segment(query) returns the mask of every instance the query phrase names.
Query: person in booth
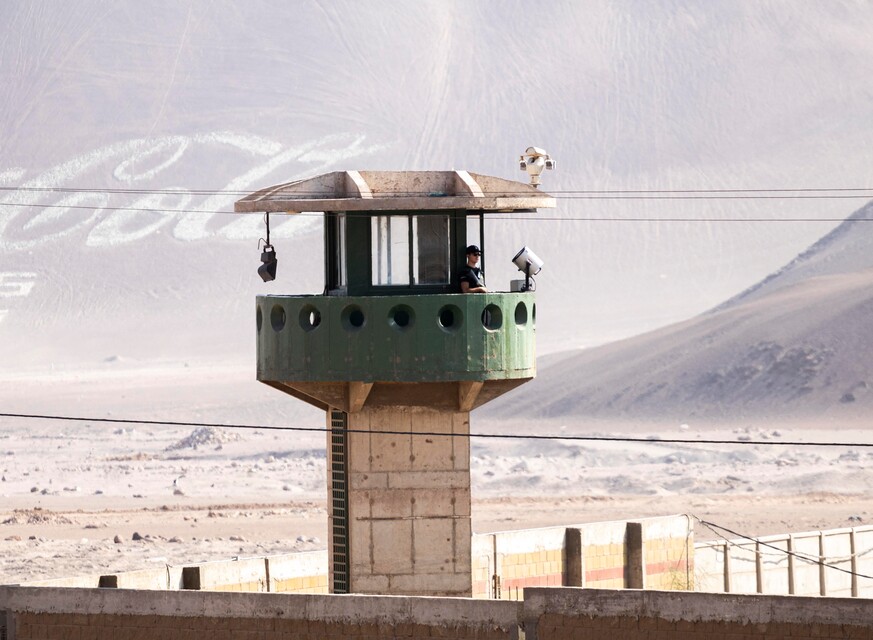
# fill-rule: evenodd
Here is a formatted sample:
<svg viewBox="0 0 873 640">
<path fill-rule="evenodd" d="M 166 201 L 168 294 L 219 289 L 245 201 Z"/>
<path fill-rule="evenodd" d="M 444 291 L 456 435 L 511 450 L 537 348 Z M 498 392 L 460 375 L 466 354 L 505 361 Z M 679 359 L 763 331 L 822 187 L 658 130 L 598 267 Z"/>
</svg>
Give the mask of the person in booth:
<svg viewBox="0 0 873 640">
<path fill-rule="evenodd" d="M 483 293 L 487 292 L 484 280 L 484 274 L 478 266 L 482 254 L 478 246 L 474 245 L 469 245 L 466 250 L 466 264 L 460 271 L 459 276 L 461 293 Z"/>
</svg>

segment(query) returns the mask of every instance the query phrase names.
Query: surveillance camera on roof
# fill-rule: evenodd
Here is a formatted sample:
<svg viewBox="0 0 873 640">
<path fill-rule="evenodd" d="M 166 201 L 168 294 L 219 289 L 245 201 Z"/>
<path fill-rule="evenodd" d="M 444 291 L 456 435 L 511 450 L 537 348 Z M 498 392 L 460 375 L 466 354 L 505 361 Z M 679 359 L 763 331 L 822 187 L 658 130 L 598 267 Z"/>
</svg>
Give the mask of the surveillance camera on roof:
<svg viewBox="0 0 873 640">
<path fill-rule="evenodd" d="M 536 187 L 540 185 L 540 175 L 545 170 L 553 170 L 556 165 L 555 161 L 547 154 L 545 150 L 540 148 L 531 146 L 527 148 L 525 154 L 521 155 L 519 161 L 521 170 L 527 171 L 530 176 L 530 184 Z"/>
</svg>

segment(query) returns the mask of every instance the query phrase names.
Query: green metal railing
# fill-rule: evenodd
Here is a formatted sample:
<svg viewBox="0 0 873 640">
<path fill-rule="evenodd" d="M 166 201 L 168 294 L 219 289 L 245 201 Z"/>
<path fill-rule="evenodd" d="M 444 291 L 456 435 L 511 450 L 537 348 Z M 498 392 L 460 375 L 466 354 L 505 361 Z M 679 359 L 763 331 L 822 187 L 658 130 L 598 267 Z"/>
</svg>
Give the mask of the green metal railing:
<svg viewBox="0 0 873 640">
<path fill-rule="evenodd" d="M 446 294 L 354 297 L 315 296 L 261 296 L 257 297 L 258 380 L 295 382 L 363 381 L 423 382 L 528 378 L 535 374 L 535 339 L 536 305 L 533 293 L 488 293 L 484 294 Z"/>
</svg>

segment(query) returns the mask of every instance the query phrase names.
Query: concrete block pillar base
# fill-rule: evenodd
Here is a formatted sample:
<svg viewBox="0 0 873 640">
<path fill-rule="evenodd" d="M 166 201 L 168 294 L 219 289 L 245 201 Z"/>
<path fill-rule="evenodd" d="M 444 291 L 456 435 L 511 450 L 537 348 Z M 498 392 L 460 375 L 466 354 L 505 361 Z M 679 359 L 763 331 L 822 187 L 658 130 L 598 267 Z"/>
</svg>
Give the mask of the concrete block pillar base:
<svg viewBox="0 0 873 640">
<path fill-rule="evenodd" d="M 472 596 L 471 551 L 469 413 L 445 411 L 416 407 L 361 409 L 345 415 L 348 429 L 345 451 L 340 455 L 328 434 L 328 484 L 330 583 L 334 584 L 335 571 L 347 572 L 348 589 L 351 593 L 374 594 L 446 596 Z M 345 458 L 345 505 L 341 505 L 334 490 L 339 482 L 334 459 L 338 454 Z M 338 522 L 347 527 L 347 557 L 333 553 L 335 537 L 344 533 L 333 526 Z M 344 506 L 347 515 L 340 520 L 336 517 Z M 333 423 L 328 412 L 328 429 Z"/>
</svg>

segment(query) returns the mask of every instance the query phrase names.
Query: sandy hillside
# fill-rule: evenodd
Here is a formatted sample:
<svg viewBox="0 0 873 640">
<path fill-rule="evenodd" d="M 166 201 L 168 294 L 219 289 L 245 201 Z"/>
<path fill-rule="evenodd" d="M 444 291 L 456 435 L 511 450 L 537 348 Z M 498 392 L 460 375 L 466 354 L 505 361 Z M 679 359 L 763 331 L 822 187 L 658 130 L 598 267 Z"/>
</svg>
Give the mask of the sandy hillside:
<svg viewBox="0 0 873 640">
<path fill-rule="evenodd" d="M 873 404 L 873 258 L 869 227 L 873 206 L 869 204 L 774 274 L 711 312 L 643 335 L 593 349 L 556 355 L 541 362 L 538 378 L 526 388 L 526 393 L 507 396 L 483 410 L 486 416 L 525 416 L 576 419 L 586 417 L 688 421 L 747 421 L 754 426 L 771 421 L 820 424 L 826 428 L 867 427 Z M 533 394 L 538 402 L 528 401 Z"/>
</svg>

